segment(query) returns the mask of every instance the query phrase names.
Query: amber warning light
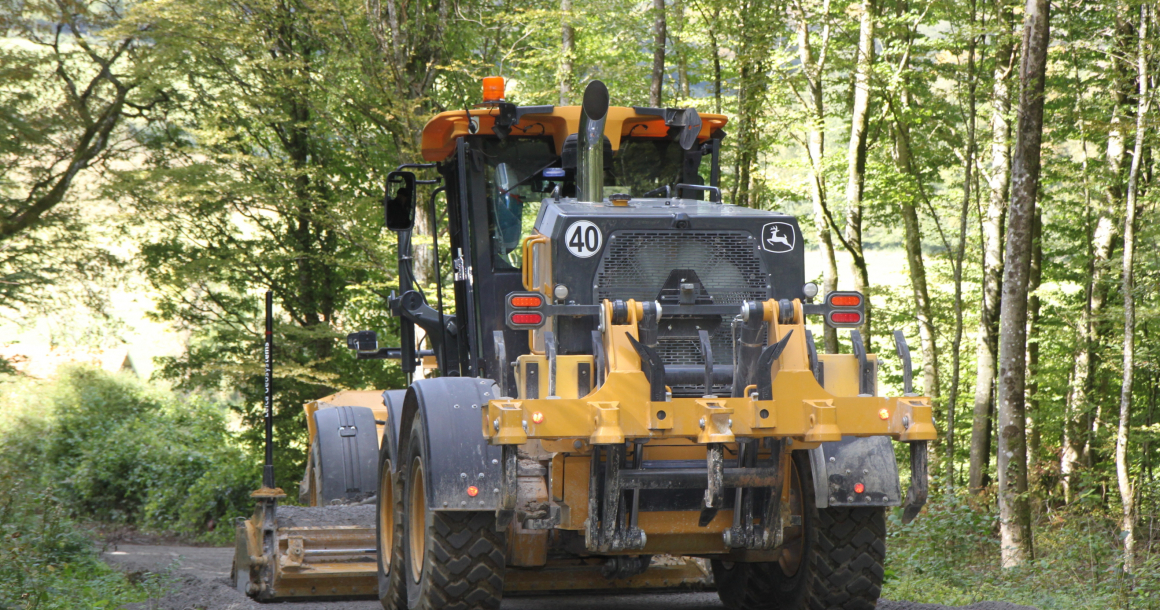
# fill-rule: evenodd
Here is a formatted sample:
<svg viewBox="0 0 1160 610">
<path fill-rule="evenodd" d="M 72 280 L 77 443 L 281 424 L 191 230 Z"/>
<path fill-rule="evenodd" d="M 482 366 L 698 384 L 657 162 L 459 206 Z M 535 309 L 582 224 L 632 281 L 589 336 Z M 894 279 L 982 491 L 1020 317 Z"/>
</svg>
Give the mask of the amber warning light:
<svg viewBox="0 0 1160 610">
<path fill-rule="evenodd" d="M 507 319 L 509 328 L 518 329 L 532 329 L 540 327 L 545 321 L 547 314 L 544 308 L 549 304 L 542 294 L 534 292 L 514 292 L 508 294 L 506 301 L 507 305 L 506 310 Z"/>
<path fill-rule="evenodd" d="M 825 304 L 823 311 L 827 325 L 837 328 L 853 328 L 863 324 L 865 316 L 865 297 L 859 292 L 832 292 L 826 295 Z"/>
<path fill-rule="evenodd" d="M 835 294 L 830 297 L 830 304 L 835 307 L 857 307 L 861 305 L 862 299 L 861 295 L 853 294 Z"/>
<path fill-rule="evenodd" d="M 505 93 L 505 82 L 503 77 L 496 76 L 494 77 L 485 77 L 483 80 L 483 100 L 485 103 L 503 101 Z"/>
<path fill-rule="evenodd" d="M 537 295 L 533 295 L 531 296 L 513 296 L 511 300 L 512 307 L 529 308 L 533 308 L 540 307 L 543 303 L 543 298 Z"/>
</svg>

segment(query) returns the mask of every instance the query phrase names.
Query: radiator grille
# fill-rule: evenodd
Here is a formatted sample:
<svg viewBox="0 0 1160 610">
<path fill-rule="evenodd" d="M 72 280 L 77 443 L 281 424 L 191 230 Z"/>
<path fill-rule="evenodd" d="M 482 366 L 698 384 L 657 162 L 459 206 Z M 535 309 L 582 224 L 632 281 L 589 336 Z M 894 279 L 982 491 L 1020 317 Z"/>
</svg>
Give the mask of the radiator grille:
<svg viewBox="0 0 1160 610">
<path fill-rule="evenodd" d="M 769 298 L 768 276 L 751 234 L 740 231 L 686 231 L 618 231 L 611 236 L 597 271 L 595 281 L 597 302 L 604 299 L 650 301 L 656 299 L 672 269 L 693 269 L 716 305 L 739 305 L 746 300 L 764 300 Z M 656 351 L 667 365 L 703 365 L 698 340 L 694 337 L 660 337 Z M 729 316 L 725 316 L 718 327 L 709 329 L 715 364 L 732 364 L 732 337 Z M 675 393 L 682 394 L 686 388 L 673 387 Z"/>
</svg>

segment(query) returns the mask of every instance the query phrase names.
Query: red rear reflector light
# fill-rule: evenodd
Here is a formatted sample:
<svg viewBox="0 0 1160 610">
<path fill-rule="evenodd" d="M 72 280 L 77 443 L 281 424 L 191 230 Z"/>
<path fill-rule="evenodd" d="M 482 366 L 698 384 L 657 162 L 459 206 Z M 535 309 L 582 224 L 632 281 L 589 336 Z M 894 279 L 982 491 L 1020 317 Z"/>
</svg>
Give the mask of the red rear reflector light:
<svg viewBox="0 0 1160 610">
<path fill-rule="evenodd" d="M 543 315 L 539 313 L 513 313 L 510 319 L 513 324 L 522 325 L 537 325 L 543 322 Z"/>
<path fill-rule="evenodd" d="M 855 312 L 835 312 L 831 314 L 832 322 L 840 324 L 859 324 L 862 320 L 862 314 Z"/>
<path fill-rule="evenodd" d="M 864 493 L 865 489 L 865 487 L 863 483 L 856 483 L 854 487 L 854 489 L 855 493 L 860 494 Z"/>
<path fill-rule="evenodd" d="M 478 495 L 479 491 L 477 487 L 475 486 L 469 486 L 467 489 L 467 493 L 470 497 L 474 497 Z"/>
<path fill-rule="evenodd" d="M 505 95 L 505 83 L 503 77 L 485 77 L 483 80 L 483 98 L 484 102 L 495 102 L 503 100 Z"/>
<path fill-rule="evenodd" d="M 862 301 L 862 297 L 858 295 L 835 295 L 830 297 L 829 301 L 831 306 L 840 307 L 856 307 L 861 305 Z"/>
<path fill-rule="evenodd" d="M 511 298 L 511 305 L 514 307 L 533 308 L 542 306 L 543 301 L 542 297 L 536 296 L 517 296 Z"/>
</svg>

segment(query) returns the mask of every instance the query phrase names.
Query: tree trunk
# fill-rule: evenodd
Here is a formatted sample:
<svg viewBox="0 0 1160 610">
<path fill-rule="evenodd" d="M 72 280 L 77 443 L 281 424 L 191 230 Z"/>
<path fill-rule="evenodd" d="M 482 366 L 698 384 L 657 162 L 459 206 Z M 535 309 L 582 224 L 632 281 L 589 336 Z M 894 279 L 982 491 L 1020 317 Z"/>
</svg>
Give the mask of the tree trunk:
<svg viewBox="0 0 1160 610">
<path fill-rule="evenodd" d="M 1005 0 L 997 0 L 997 27 L 1001 32 L 996 41 L 996 65 L 994 69 L 991 102 L 991 153 L 988 205 L 982 213 L 983 285 L 976 353 L 977 366 L 968 478 L 968 487 L 973 494 L 980 494 L 988 486 L 994 406 L 995 372 L 998 344 L 999 304 L 1003 270 L 1003 255 L 1004 227 L 1010 179 L 1010 78 L 1016 60 L 1016 48 L 1010 38 L 1014 14 Z"/>
<path fill-rule="evenodd" d="M 1113 103 L 1106 146 L 1105 204 L 1099 211 L 1091 246 L 1090 282 L 1086 289 L 1088 301 L 1077 329 L 1079 333 L 1075 369 L 1065 409 L 1064 434 L 1060 468 L 1065 499 L 1069 501 L 1073 495 L 1071 476 L 1079 464 L 1090 463 L 1091 437 L 1099 428 L 1099 416 L 1093 417 L 1093 384 L 1097 367 L 1096 348 L 1107 326 L 1100 321 L 1108 296 L 1107 275 L 1113 248 L 1119 235 L 1115 217 L 1122 206 L 1124 191 L 1123 165 L 1126 153 L 1123 117 L 1127 103 L 1126 83 L 1131 79 L 1125 75 L 1124 59 L 1128 54 L 1121 43 L 1111 46 L 1108 57 L 1113 75 Z M 1124 22 L 1122 18 L 1116 18 L 1116 41 L 1121 41 Z"/>
<path fill-rule="evenodd" d="M 920 347 L 923 357 L 923 392 L 934 400 L 940 395 L 937 345 L 922 248 L 921 230 L 916 207 L 910 197 L 903 197 L 900 203 L 904 232 L 904 248 L 906 253 L 920 341 Z M 897 117 L 894 125 L 895 135 L 894 161 L 900 172 L 915 175 L 910 145 L 909 126 Z"/>
<path fill-rule="evenodd" d="M 1135 142 L 1128 180 L 1123 239 L 1122 289 L 1124 302 L 1123 375 L 1120 397 L 1119 422 L 1116 436 L 1115 459 L 1118 486 L 1122 508 L 1122 533 L 1124 548 L 1124 572 L 1131 575 L 1135 568 L 1135 523 L 1134 494 L 1127 463 L 1127 458 L 1134 372 L 1134 344 L 1135 322 L 1134 273 L 1135 222 L 1138 211 L 1139 180 L 1143 156 L 1148 106 L 1148 81 L 1146 49 L 1149 13 L 1147 3 L 1140 6 L 1140 22 L 1138 26 L 1137 65 L 1138 95 Z"/>
<path fill-rule="evenodd" d="M 559 84 L 560 98 L 560 106 L 571 104 L 571 91 L 574 78 L 574 41 L 575 33 L 572 21 L 573 0 L 561 0 L 561 11 L 563 15 L 562 28 L 561 63 Z"/>
<path fill-rule="evenodd" d="M 859 38 L 854 79 L 854 95 L 848 151 L 848 180 L 846 189 L 847 213 L 844 244 L 851 255 L 852 267 L 851 272 L 855 280 L 854 289 L 866 296 L 865 320 L 860 328 L 868 351 L 873 351 L 871 329 L 872 309 L 869 297 L 870 286 L 862 239 L 862 200 L 864 191 L 867 150 L 867 130 L 871 93 L 871 79 L 874 57 L 874 32 L 876 13 L 875 0 L 864 0 L 861 10 Z"/>
<path fill-rule="evenodd" d="M 1028 435 L 1028 459 L 1030 472 L 1036 472 L 1037 455 L 1040 446 L 1042 417 L 1039 411 L 1039 342 L 1041 299 L 1037 292 L 1041 285 L 1042 275 L 1042 212 L 1037 209 L 1033 219 L 1032 232 L 1032 246 L 1028 292 L 1028 318 L 1027 373 L 1028 377 L 1027 388 L 1027 420 L 1031 426 Z"/>
<path fill-rule="evenodd" d="M 719 114 L 722 113 L 722 73 L 721 66 L 720 49 L 717 37 L 717 24 L 719 23 L 720 7 L 715 7 L 711 22 L 709 27 L 710 49 L 712 55 L 713 61 L 715 113 Z"/>
<path fill-rule="evenodd" d="M 971 38 L 968 44 L 967 75 L 967 105 L 966 120 L 967 140 L 963 158 L 963 196 L 960 211 L 960 221 L 957 248 L 953 258 L 955 327 L 952 345 L 952 376 L 947 406 L 946 427 L 946 478 L 948 491 L 952 490 L 954 485 L 955 443 L 955 419 L 960 387 L 962 334 L 964 329 L 962 283 L 969 215 L 974 179 L 974 169 L 976 153 L 976 121 L 977 117 L 976 100 L 977 85 L 976 64 L 976 50 L 978 38 L 974 31 L 977 14 L 976 1 L 971 0 L 968 26 Z"/>
<path fill-rule="evenodd" d="M 665 4 L 664 0 L 653 0 L 654 24 L 654 47 L 651 84 L 649 98 L 650 107 L 661 107 L 662 101 L 662 91 L 665 66 L 665 47 L 667 38 L 666 25 Z"/>
<path fill-rule="evenodd" d="M 688 61 L 688 51 L 682 39 L 686 22 L 685 10 L 682 0 L 675 0 L 673 5 L 675 20 L 675 31 L 671 36 L 673 45 L 673 49 L 677 59 L 677 74 L 678 80 L 677 87 L 678 97 L 682 100 L 687 100 L 690 96 L 690 86 L 687 67 Z"/>
<path fill-rule="evenodd" d="M 811 49 L 809 22 L 803 10 L 799 9 L 799 20 L 797 27 L 799 55 L 806 77 L 808 88 L 808 95 L 804 100 L 808 117 L 807 148 L 811 171 L 810 189 L 813 206 L 814 222 L 823 256 L 823 295 L 837 290 L 837 267 L 833 242 L 828 216 L 824 168 L 825 112 L 821 78 L 824 72 L 824 65 L 829 39 L 829 25 L 823 28 L 820 58 L 816 63 Z M 824 348 L 826 353 L 838 353 L 837 331 L 827 325 L 824 329 Z M 828 10 L 830 3 L 826 2 L 824 10 Z"/>
<path fill-rule="evenodd" d="M 1027 0 L 1024 14 L 1024 34 L 1021 54 L 1020 75 L 1021 87 L 1017 139 L 1012 157 L 1011 190 L 1001 306 L 998 406 L 999 415 L 998 468 L 1001 551 L 1001 563 L 1004 568 L 1016 567 L 1033 558 L 1030 506 L 1028 499 L 1025 406 L 1027 295 L 1029 277 L 1032 232 L 1039 181 L 1044 102 L 1044 86 L 1049 35 L 1050 0 Z"/>
<path fill-rule="evenodd" d="M 910 49 L 913 42 L 911 29 L 903 27 L 900 39 L 905 50 L 899 64 L 902 80 L 897 102 L 892 104 L 894 145 L 893 160 L 899 172 L 912 177 L 917 194 L 900 197 L 900 210 L 903 222 L 905 248 L 923 359 L 923 392 L 937 402 L 940 392 L 937 340 L 934 324 L 923 257 L 921 230 L 915 200 L 926 198 L 922 175 L 913 158 L 909 124 L 910 94 L 905 82 L 905 77 L 909 70 Z M 898 4 L 896 16 L 901 23 L 907 7 L 905 2 Z"/>
</svg>

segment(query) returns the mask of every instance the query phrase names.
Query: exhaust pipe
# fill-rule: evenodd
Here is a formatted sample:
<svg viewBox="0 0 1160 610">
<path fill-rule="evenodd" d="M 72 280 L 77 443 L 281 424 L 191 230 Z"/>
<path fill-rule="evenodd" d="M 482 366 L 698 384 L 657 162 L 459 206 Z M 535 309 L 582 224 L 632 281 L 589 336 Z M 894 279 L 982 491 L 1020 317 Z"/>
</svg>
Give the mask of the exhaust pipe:
<svg viewBox="0 0 1160 610">
<path fill-rule="evenodd" d="M 580 202 L 602 203 L 604 199 L 603 190 L 603 176 L 604 129 L 610 100 L 607 88 L 602 81 L 596 80 L 589 83 L 584 92 L 580 116 L 577 146 L 577 197 Z"/>
</svg>

